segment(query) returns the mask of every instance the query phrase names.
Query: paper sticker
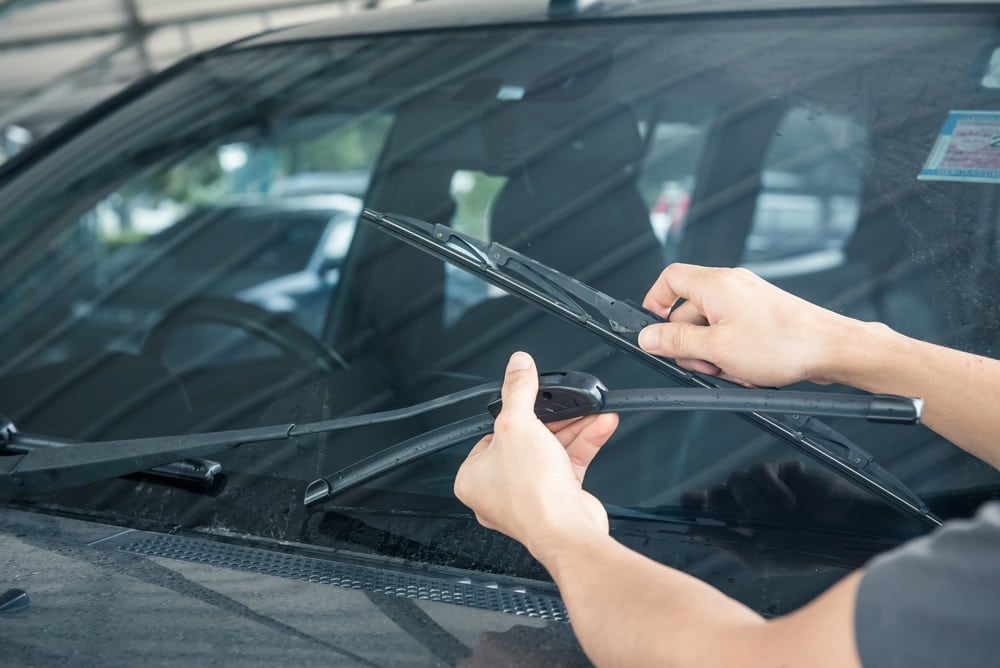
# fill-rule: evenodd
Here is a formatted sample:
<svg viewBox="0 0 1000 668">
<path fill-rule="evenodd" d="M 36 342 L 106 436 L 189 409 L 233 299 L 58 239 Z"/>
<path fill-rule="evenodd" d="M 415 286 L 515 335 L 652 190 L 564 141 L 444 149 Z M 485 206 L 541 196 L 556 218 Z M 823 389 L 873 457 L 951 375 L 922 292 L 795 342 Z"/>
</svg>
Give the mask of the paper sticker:
<svg viewBox="0 0 1000 668">
<path fill-rule="evenodd" d="M 1000 112 L 970 111 L 951 111 L 924 167 L 917 178 L 921 180 L 960 181 L 967 182 L 1000 183 Z"/>
</svg>

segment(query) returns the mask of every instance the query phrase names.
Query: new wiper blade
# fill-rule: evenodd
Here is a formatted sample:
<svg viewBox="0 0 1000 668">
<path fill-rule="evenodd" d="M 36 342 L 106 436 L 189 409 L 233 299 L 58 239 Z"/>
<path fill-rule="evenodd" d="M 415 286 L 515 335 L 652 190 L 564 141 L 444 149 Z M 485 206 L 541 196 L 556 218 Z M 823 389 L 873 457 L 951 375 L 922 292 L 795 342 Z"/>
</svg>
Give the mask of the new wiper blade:
<svg viewBox="0 0 1000 668">
<path fill-rule="evenodd" d="M 644 326 L 664 320 L 628 301 L 614 298 L 527 256 L 495 242 L 485 242 L 442 225 L 396 214 L 388 214 L 365 208 L 360 218 L 398 239 L 427 253 L 473 274 L 513 295 L 540 307 L 549 313 L 587 329 L 645 365 L 689 387 L 702 388 L 718 388 L 717 384 L 700 375 L 688 372 L 672 361 L 648 353 L 638 345 L 637 334 Z M 901 510 L 935 526 L 941 523 L 915 495 L 901 492 L 899 486 L 885 484 L 886 478 L 871 474 L 865 457 L 842 458 L 831 454 L 831 445 L 856 453 L 865 452 L 859 446 L 820 421 L 794 414 L 779 416 L 757 412 L 740 412 L 741 416 L 757 426 L 775 435 L 837 474 L 861 485 Z M 812 435 L 817 431 L 823 432 L 817 438 Z"/>
<path fill-rule="evenodd" d="M 861 418 L 874 422 L 905 424 L 918 424 L 923 406 L 922 400 L 892 395 L 861 395 L 818 392 L 736 389 L 666 388 L 608 390 L 592 375 L 579 372 L 542 373 L 535 414 L 544 422 L 597 413 L 702 410 L 744 413 L 790 414 L 801 421 L 801 429 L 817 428 L 817 444 L 829 462 L 851 470 L 861 471 L 882 490 L 879 496 L 904 508 L 927 523 L 935 526 L 941 524 L 922 500 L 901 481 L 875 462 L 875 457 L 816 420 L 815 416 Z M 486 415 L 473 416 L 413 437 L 311 483 L 305 493 L 304 504 L 310 505 L 326 500 L 384 474 L 468 439 L 492 432 L 494 418 L 502 408 L 499 396 L 493 396 Z"/>
</svg>

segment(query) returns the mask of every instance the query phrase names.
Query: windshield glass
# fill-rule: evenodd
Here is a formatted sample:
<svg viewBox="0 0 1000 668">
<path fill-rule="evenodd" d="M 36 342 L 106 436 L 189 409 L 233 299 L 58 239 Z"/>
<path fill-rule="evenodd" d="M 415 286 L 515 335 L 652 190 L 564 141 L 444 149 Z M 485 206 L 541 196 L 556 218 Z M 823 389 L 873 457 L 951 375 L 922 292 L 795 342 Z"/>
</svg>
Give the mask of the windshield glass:
<svg viewBox="0 0 1000 668">
<path fill-rule="evenodd" d="M 222 52 L 192 62 L 57 145 L 8 164 L 0 189 L 0 410 L 23 430 L 91 441 L 310 421 L 396 408 L 497 379 L 511 350 L 529 350 L 543 369 L 593 372 L 612 390 L 674 384 L 591 334 L 357 221 L 362 206 L 412 216 L 512 247 L 616 297 L 639 301 L 667 261 L 745 266 L 810 301 L 929 340 L 992 357 L 998 338 L 1000 161 L 974 138 L 1000 129 L 1000 114 L 983 113 L 1000 103 L 991 64 L 1000 36 L 982 15 L 897 12 L 613 22 L 319 41 Z M 587 486 L 614 510 L 618 537 L 657 558 L 679 564 L 746 600 L 760 572 L 740 570 L 750 530 L 720 534 L 725 522 L 741 523 L 806 551 L 806 535 L 864 537 L 869 547 L 817 547 L 832 579 L 882 546 L 926 528 L 804 458 L 786 442 L 736 416 L 693 412 L 628 415 L 588 475 Z M 514 545 L 473 550 L 467 537 L 477 530 L 450 488 L 469 441 L 390 473 L 310 513 L 301 507 L 305 485 L 379 450 L 485 408 L 482 398 L 417 418 L 287 442 L 252 444 L 219 455 L 227 486 L 211 495 L 151 479 L 121 480 L 29 499 L 30 503 L 133 523 L 145 521 L 356 548 L 456 565 L 545 577 Z M 924 429 L 829 419 L 945 517 L 964 515 L 999 491 L 997 473 Z M 751 502 L 765 471 L 776 471 L 797 496 L 793 507 Z M 705 560 L 709 538 L 740 547 L 725 565 Z M 826 586 L 813 572 L 800 597 L 786 597 L 775 612 Z M 683 534 L 683 549 L 663 542 Z"/>
</svg>

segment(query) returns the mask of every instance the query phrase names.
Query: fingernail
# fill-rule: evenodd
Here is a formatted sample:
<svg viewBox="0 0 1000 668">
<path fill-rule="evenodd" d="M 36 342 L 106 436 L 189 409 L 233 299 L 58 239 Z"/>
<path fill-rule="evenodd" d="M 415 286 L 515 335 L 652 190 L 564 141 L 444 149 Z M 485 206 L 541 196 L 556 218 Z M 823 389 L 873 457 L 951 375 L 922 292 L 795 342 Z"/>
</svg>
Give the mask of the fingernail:
<svg viewBox="0 0 1000 668">
<path fill-rule="evenodd" d="M 658 337 L 656 331 L 651 327 L 647 327 L 640 331 L 638 339 L 639 344 L 643 349 L 648 350 L 654 349 L 658 342 Z"/>
<path fill-rule="evenodd" d="M 507 366 L 507 373 L 529 368 L 531 365 L 531 358 L 527 353 L 519 351 L 512 354 Z"/>
</svg>

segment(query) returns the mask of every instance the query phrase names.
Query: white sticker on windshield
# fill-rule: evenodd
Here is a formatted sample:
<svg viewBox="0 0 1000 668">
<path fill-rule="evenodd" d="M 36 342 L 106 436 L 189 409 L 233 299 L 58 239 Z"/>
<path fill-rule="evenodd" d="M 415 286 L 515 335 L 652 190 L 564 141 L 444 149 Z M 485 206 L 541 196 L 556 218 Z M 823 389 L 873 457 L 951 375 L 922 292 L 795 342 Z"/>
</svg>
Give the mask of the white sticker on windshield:
<svg viewBox="0 0 1000 668">
<path fill-rule="evenodd" d="M 918 178 L 924 180 L 1000 183 L 1000 112 L 970 111 L 951 111 Z"/>
</svg>

